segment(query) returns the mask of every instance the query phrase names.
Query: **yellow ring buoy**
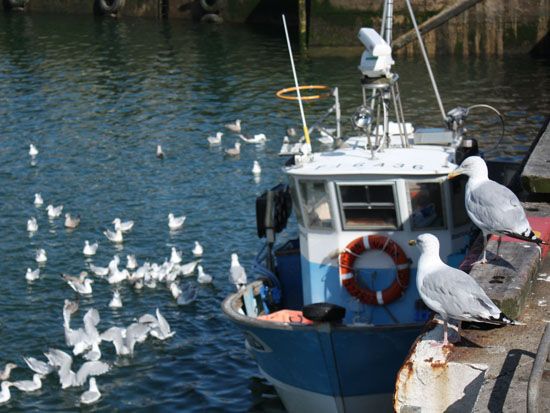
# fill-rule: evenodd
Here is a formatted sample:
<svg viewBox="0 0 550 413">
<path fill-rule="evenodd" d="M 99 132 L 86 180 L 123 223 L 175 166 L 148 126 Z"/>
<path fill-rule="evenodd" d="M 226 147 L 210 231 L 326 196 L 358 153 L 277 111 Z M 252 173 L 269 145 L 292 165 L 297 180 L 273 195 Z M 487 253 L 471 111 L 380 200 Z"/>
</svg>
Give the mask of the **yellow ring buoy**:
<svg viewBox="0 0 550 413">
<path fill-rule="evenodd" d="M 298 88 L 300 91 L 305 90 L 322 90 L 326 92 L 315 95 L 301 96 L 301 100 L 304 101 L 316 100 L 324 98 L 330 97 L 332 91 L 330 87 L 322 85 L 305 85 L 307 86 L 291 87 L 282 89 L 276 92 L 276 96 L 281 99 L 294 101 L 299 100 L 297 96 L 287 95 L 291 92 L 296 92 Z"/>
</svg>

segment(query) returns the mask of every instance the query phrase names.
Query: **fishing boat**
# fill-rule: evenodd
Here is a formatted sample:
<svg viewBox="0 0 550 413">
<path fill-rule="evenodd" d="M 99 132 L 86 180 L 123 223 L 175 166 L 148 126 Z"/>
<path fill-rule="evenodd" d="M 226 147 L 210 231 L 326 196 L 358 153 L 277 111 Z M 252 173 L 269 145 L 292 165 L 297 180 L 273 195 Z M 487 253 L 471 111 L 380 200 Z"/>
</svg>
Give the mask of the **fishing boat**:
<svg viewBox="0 0 550 413">
<path fill-rule="evenodd" d="M 344 139 L 341 135 L 338 89 L 330 88 L 329 93 L 334 102 L 328 113 L 335 114 L 335 149 L 312 153 L 308 135 L 313 130 L 304 124 L 305 141 L 288 159 L 283 169 L 288 181 L 264 193 L 256 201 L 258 235 L 266 240 L 253 271 L 257 278 L 225 299 L 222 305 L 223 312 L 244 332 L 244 344 L 265 378 L 272 383 L 288 412 L 376 412 L 391 411 L 396 374 L 430 314 L 420 298 L 414 283 L 419 252 L 407 242 L 422 233 L 430 232 L 440 239 L 442 257 L 449 265 L 458 266 L 463 259 L 470 241 L 472 227 L 464 208 L 464 180 L 447 180 L 447 175 L 467 156 L 478 154 L 477 141 L 465 135 L 464 123 L 469 109 L 457 108 L 445 113 L 430 71 L 444 123 L 442 128 L 416 129 L 405 121 L 398 84 L 399 76 L 392 71 L 391 29 L 393 1 L 385 1 L 381 34 L 371 28 L 361 28 L 358 36 L 365 49 L 360 61 L 362 99 L 352 119 L 357 134 Z M 299 237 L 281 242 L 288 219 L 293 211 Z M 296 86 L 278 92 L 281 97 L 294 92 L 303 114 L 302 101 L 308 98 L 299 94 L 313 87 L 299 87 L 295 76 Z"/>
</svg>

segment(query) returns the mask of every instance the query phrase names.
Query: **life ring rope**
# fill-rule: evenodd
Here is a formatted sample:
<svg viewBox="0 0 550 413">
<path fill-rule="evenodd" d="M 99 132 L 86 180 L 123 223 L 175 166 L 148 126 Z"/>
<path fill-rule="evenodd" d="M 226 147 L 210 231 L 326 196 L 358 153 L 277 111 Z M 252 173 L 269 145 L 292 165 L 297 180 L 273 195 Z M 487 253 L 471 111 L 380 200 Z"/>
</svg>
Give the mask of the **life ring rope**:
<svg viewBox="0 0 550 413">
<path fill-rule="evenodd" d="M 401 297 L 408 286 L 410 275 L 410 260 L 398 244 L 389 237 L 378 235 L 369 235 L 371 236 L 360 237 L 350 242 L 339 255 L 339 267 L 340 279 L 343 285 L 351 295 L 367 305 L 383 305 L 391 303 Z M 360 285 L 354 269 L 354 263 L 357 258 L 367 250 L 379 250 L 384 252 L 390 256 L 394 262 L 397 271 L 397 275 L 391 285 L 385 289 L 374 291 L 366 287 Z"/>
</svg>

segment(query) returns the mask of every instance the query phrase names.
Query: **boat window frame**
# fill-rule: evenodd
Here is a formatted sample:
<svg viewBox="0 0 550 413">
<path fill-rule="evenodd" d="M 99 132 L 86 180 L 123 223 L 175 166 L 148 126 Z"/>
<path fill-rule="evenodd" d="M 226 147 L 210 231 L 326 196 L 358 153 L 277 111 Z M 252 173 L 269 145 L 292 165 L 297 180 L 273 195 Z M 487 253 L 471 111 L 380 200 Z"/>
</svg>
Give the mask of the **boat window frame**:
<svg viewBox="0 0 550 413">
<path fill-rule="evenodd" d="M 407 177 L 404 181 L 407 198 L 407 211 L 410 231 L 419 232 L 445 230 L 449 229 L 448 207 L 452 207 L 451 202 L 447 206 L 447 201 L 445 183 L 448 179 L 445 177 L 440 177 L 436 178 L 432 177 L 428 178 L 414 177 Z M 409 185 L 410 182 L 419 183 L 438 183 L 440 187 L 441 209 L 443 216 L 443 225 L 439 227 L 415 228 L 413 227 L 412 216 L 413 212 L 412 201 L 410 194 Z"/>
<path fill-rule="evenodd" d="M 350 180 L 342 181 L 342 180 L 334 182 L 336 195 L 340 217 L 340 222 L 342 231 L 401 231 L 403 228 L 403 220 L 401 214 L 401 208 L 398 202 L 394 202 L 399 199 L 398 181 L 396 178 L 391 180 L 363 181 L 348 181 Z M 393 209 L 395 213 L 396 221 L 396 226 L 391 228 L 385 227 L 364 226 L 360 227 L 353 227 L 351 228 L 346 225 L 345 218 L 343 200 L 342 202 L 341 186 L 391 186 L 393 195 Z"/>
<path fill-rule="evenodd" d="M 306 228 L 302 207 L 302 202 L 299 191 L 299 183 L 297 178 L 292 176 L 288 176 L 289 188 L 292 200 L 294 214 L 299 225 Z M 293 195 L 297 198 L 295 200 Z"/>
<path fill-rule="evenodd" d="M 332 233 L 336 230 L 334 211 L 332 205 L 332 199 L 330 188 L 329 186 L 332 181 L 325 178 L 313 177 L 295 177 L 297 194 L 300 201 L 299 207 L 302 214 L 304 228 L 311 232 Z M 330 227 L 315 226 L 311 226 L 309 220 L 309 216 L 305 208 L 305 197 L 302 191 L 302 182 L 307 182 L 322 183 L 326 193 L 330 216 Z"/>
</svg>

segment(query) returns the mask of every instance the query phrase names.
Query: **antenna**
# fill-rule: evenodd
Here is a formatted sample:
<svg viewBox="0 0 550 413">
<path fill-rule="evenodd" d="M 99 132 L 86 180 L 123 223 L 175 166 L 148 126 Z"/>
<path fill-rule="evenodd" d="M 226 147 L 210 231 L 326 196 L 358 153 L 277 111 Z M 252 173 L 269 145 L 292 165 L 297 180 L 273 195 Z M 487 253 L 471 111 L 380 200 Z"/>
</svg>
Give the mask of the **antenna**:
<svg viewBox="0 0 550 413">
<path fill-rule="evenodd" d="M 289 37 L 286 21 L 284 13 L 282 17 L 286 38 L 289 54 L 297 94 L 300 110 L 303 127 L 304 135 L 306 142 L 306 147 L 304 152 L 311 153 L 311 146 L 309 133 L 306 121 L 299 87 L 298 80 L 294 63 L 291 45 Z"/>
</svg>

